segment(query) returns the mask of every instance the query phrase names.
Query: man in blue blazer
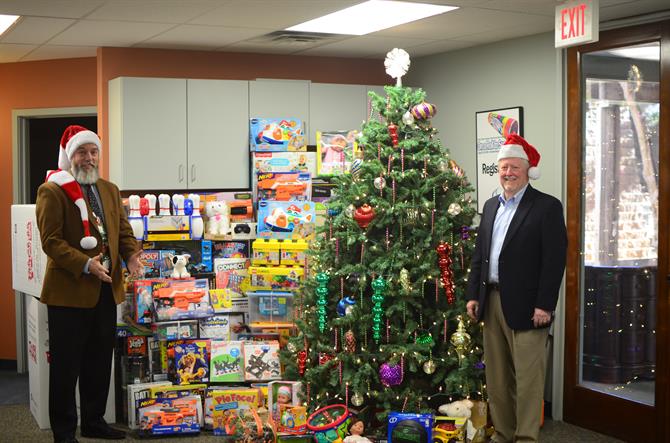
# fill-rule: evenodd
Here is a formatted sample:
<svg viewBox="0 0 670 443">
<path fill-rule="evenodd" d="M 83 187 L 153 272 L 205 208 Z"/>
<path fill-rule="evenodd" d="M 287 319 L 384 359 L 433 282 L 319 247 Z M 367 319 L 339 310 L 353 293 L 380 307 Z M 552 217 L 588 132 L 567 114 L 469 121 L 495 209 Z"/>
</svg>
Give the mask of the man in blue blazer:
<svg viewBox="0 0 670 443">
<path fill-rule="evenodd" d="M 484 206 L 468 279 L 467 314 L 475 321 L 484 320 L 484 353 L 489 406 L 495 430 L 494 442 L 538 442 L 546 367 L 546 349 L 549 327 L 552 321 L 566 262 L 567 236 L 561 201 L 530 186 L 529 179 L 539 178 L 538 164 L 540 156 L 536 149 L 520 136 L 515 134 L 507 137 L 498 154 L 498 171 L 503 193 L 488 200 Z"/>
</svg>

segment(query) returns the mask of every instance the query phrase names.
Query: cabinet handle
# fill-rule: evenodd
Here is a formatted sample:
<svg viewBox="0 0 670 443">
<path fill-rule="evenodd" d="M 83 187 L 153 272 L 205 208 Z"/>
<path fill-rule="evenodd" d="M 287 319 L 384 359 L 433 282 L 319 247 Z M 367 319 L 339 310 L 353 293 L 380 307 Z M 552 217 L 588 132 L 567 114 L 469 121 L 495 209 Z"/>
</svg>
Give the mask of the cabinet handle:
<svg viewBox="0 0 670 443">
<path fill-rule="evenodd" d="M 191 167 L 191 182 L 195 182 L 196 177 L 196 173 L 195 164 L 192 164 Z"/>
<path fill-rule="evenodd" d="M 184 178 L 184 165 L 180 163 L 178 171 L 179 177 L 179 181 L 180 183 L 183 182 Z"/>
</svg>

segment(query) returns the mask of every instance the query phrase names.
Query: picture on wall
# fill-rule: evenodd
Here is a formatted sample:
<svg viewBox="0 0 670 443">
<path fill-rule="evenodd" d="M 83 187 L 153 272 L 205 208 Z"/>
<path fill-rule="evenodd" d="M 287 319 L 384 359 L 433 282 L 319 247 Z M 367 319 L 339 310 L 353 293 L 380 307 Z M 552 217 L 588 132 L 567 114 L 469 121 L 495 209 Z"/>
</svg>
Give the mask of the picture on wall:
<svg viewBox="0 0 670 443">
<path fill-rule="evenodd" d="M 476 162 L 477 168 L 476 177 L 478 212 L 482 213 L 484 204 L 488 198 L 501 193 L 497 164 L 497 153 L 508 135 L 513 134 L 523 135 L 523 107 L 512 107 L 510 108 L 498 109 L 476 112 Z"/>
</svg>

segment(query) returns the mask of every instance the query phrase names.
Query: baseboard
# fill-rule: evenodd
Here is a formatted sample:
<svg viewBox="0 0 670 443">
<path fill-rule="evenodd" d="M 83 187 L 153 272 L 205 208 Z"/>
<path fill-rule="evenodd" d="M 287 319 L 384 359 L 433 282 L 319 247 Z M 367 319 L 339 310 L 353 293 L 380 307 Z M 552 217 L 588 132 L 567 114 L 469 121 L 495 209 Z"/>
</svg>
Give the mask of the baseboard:
<svg viewBox="0 0 670 443">
<path fill-rule="evenodd" d="M 12 371 L 10 370 L 16 371 L 17 369 L 17 361 L 15 360 L 0 359 L 0 370 L 1 370 Z"/>
</svg>

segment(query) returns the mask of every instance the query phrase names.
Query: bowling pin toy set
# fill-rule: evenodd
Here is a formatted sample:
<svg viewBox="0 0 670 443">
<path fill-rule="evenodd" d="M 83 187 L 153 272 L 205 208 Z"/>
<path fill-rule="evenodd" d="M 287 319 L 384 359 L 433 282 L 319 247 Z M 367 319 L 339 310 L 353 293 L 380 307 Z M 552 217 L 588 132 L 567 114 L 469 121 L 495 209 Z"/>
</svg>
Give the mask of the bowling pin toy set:
<svg viewBox="0 0 670 443">
<path fill-rule="evenodd" d="M 129 212 L 128 219 L 136 239 L 152 241 L 161 240 L 198 240 L 203 238 L 204 225 L 200 210 L 200 194 L 190 194 L 186 197 L 181 194 L 175 194 L 171 197 L 167 194 L 159 194 L 158 199 L 152 194 L 146 194 L 143 198 L 138 195 L 132 195 L 128 196 Z M 158 200 L 158 212 L 156 212 L 156 204 Z"/>
</svg>

